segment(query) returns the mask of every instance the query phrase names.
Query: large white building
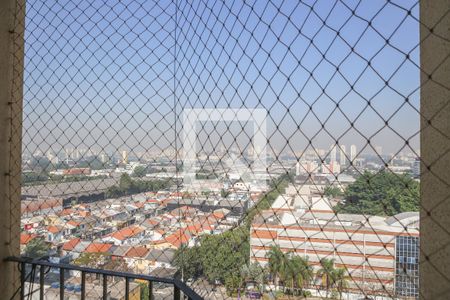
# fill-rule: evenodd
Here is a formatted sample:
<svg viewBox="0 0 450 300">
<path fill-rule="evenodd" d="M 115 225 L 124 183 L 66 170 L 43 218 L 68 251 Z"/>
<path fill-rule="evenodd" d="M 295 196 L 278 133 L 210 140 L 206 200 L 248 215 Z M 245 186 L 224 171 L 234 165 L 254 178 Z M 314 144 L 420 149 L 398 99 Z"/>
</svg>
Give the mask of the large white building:
<svg viewBox="0 0 450 300">
<path fill-rule="evenodd" d="M 337 158 L 337 149 L 335 145 L 332 145 L 330 152 L 330 163 L 336 162 Z"/>
<path fill-rule="evenodd" d="M 251 249 L 250 260 L 265 266 L 268 262 L 267 254 L 271 246 L 278 245 L 283 252 L 308 257 L 309 261 L 315 268 L 319 268 L 320 260 L 326 258 L 335 260 L 335 267 L 345 268 L 348 272 L 349 291 L 359 292 L 363 291 L 369 294 L 389 296 L 398 295 L 412 297 L 416 297 L 418 292 L 418 261 L 419 213 L 405 213 L 390 217 L 368 216 L 353 214 L 336 214 L 332 211 L 331 206 L 327 199 L 310 193 L 307 189 L 299 188 L 297 196 L 281 195 L 274 203 L 271 209 L 263 212 L 253 220 L 251 231 Z"/>
</svg>

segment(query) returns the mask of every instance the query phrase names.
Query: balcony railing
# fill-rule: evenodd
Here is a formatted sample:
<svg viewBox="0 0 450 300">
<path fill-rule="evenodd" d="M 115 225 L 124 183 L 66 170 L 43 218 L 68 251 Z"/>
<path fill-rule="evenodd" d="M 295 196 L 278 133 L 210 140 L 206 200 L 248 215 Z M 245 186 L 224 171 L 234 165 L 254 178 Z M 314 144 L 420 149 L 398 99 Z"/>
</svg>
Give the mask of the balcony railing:
<svg viewBox="0 0 450 300">
<path fill-rule="evenodd" d="M 5 260 L 13 263 L 17 263 L 20 271 L 20 287 L 16 292 L 11 299 L 16 299 L 20 293 L 20 299 L 48 299 L 46 294 L 45 287 L 47 283 L 45 277 L 51 268 L 59 270 L 59 279 L 55 288 L 59 288 L 59 300 L 68 299 L 66 292 L 67 283 L 65 285 L 67 271 L 78 271 L 81 279 L 79 291 L 75 291 L 75 295 L 82 300 L 92 298 L 87 296 L 86 278 L 88 274 L 94 274 L 100 277 L 102 295 L 97 299 L 110 299 L 108 292 L 108 279 L 115 278 L 119 278 L 123 279 L 124 287 L 124 293 L 122 299 L 126 300 L 131 299 L 130 282 L 137 280 L 140 282 L 147 282 L 148 289 L 141 289 L 149 294 L 139 299 L 155 299 L 154 294 L 154 284 L 159 283 L 173 286 L 173 300 L 186 299 L 192 300 L 203 299 L 199 295 L 183 282 L 175 278 L 163 278 L 154 276 L 122 272 L 100 269 L 84 267 L 70 264 L 58 263 L 54 263 L 40 259 L 36 260 L 22 257 L 9 257 Z M 38 288 L 33 289 L 33 284 L 37 284 Z M 31 288 L 27 287 L 27 283 L 32 284 Z"/>
</svg>

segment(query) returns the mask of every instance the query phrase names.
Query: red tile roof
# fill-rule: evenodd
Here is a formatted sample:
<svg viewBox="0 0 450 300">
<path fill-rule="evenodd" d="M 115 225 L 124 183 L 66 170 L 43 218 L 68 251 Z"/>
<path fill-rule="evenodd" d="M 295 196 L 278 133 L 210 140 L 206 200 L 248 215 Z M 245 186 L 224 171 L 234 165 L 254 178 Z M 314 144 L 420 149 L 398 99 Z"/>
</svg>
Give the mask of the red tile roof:
<svg viewBox="0 0 450 300">
<path fill-rule="evenodd" d="M 145 230 L 138 226 L 128 226 L 112 234 L 111 237 L 112 237 L 118 240 L 124 240 L 128 238 L 132 237 L 144 231 Z"/>
<path fill-rule="evenodd" d="M 201 232 L 208 231 L 212 231 L 213 229 L 209 224 L 205 223 L 195 223 L 197 224 L 190 225 L 185 228 L 186 233 L 188 234 L 195 235 Z"/>
<path fill-rule="evenodd" d="M 142 258 L 146 256 L 150 250 L 147 248 L 140 246 L 135 246 L 137 247 L 132 247 L 126 252 L 124 256 L 129 257 L 138 257 Z"/>
<path fill-rule="evenodd" d="M 44 200 L 36 200 L 28 201 L 26 200 L 21 202 L 21 212 L 23 213 L 32 212 L 40 210 L 54 208 L 58 207 L 62 207 L 62 199 L 46 199 Z"/>
<path fill-rule="evenodd" d="M 82 223 L 79 221 L 71 220 L 67 222 L 68 224 L 76 227 L 80 225 Z"/>
<path fill-rule="evenodd" d="M 191 236 L 185 233 L 187 231 L 180 229 L 170 235 L 166 237 L 165 236 L 165 241 L 169 243 L 178 248 L 183 244 L 185 244 L 189 242 Z"/>
<path fill-rule="evenodd" d="M 61 231 L 61 229 L 56 226 L 53 226 L 51 225 L 47 227 L 47 231 L 48 231 L 52 233 L 57 233 Z"/>
<path fill-rule="evenodd" d="M 98 243 L 91 243 L 85 250 L 84 252 L 91 253 L 100 253 L 107 252 L 112 246 L 112 244 Z"/>
<path fill-rule="evenodd" d="M 79 238 L 75 238 L 68 241 L 63 244 L 62 249 L 66 251 L 72 251 L 79 242 L 80 244 L 81 239 Z"/>
<path fill-rule="evenodd" d="M 75 211 L 72 209 L 66 209 L 68 208 L 64 209 L 57 215 L 64 216 L 70 215 Z"/>
<path fill-rule="evenodd" d="M 84 217 L 92 215 L 91 214 L 91 212 L 89 211 L 79 211 L 79 215 Z"/>
<path fill-rule="evenodd" d="M 143 208 L 145 204 L 144 202 L 137 202 L 132 204 L 138 208 Z"/>
<path fill-rule="evenodd" d="M 212 213 L 212 215 L 216 220 L 220 220 L 224 218 L 226 216 L 221 212 L 216 212 Z"/>
<path fill-rule="evenodd" d="M 32 234 L 21 233 L 20 236 L 20 243 L 21 245 L 25 245 L 37 236 L 38 235 Z"/>
</svg>

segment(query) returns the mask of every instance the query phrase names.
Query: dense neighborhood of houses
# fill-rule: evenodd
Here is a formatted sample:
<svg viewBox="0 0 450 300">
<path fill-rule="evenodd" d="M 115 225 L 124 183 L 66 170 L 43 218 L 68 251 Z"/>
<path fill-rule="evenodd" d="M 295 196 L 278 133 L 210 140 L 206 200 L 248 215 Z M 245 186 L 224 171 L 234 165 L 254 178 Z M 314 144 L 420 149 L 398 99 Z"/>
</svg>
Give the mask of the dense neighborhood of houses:
<svg viewBox="0 0 450 300">
<path fill-rule="evenodd" d="M 105 200 L 92 203 L 78 204 L 65 208 L 56 200 L 52 202 L 45 199 L 41 201 L 42 205 L 38 205 L 39 201 L 34 199 L 32 208 L 24 207 L 24 213 L 21 223 L 22 231 L 20 239 L 21 251 L 25 251 L 27 245 L 35 238 L 42 238 L 51 248 L 52 256 L 67 260 L 74 261 L 82 255 L 97 253 L 107 255 L 112 259 L 121 258 L 125 261 L 129 270 L 138 273 L 173 275 L 176 271 L 172 264 L 175 251 L 183 245 L 192 246 L 197 243 L 200 236 L 204 234 L 217 234 L 228 230 L 237 224 L 240 218 L 230 204 L 230 209 L 206 205 L 197 207 L 184 205 L 186 195 L 174 192 L 161 191 L 144 193 L 131 196 Z M 50 206 L 44 204 L 53 202 L 57 204 Z M 256 193 L 253 197 L 259 197 Z"/>
</svg>

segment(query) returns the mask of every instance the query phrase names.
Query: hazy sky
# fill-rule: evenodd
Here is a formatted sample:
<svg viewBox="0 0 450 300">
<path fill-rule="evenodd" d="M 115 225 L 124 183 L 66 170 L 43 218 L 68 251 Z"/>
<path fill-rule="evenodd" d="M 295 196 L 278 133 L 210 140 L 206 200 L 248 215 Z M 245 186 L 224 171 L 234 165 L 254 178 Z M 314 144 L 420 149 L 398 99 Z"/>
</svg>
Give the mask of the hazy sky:
<svg viewBox="0 0 450 300">
<path fill-rule="evenodd" d="M 300 152 L 311 141 L 313 147 L 326 148 L 336 140 L 346 145 L 355 144 L 361 149 L 369 136 L 373 145 L 381 145 L 384 152 L 396 152 L 403 148 L 405 139 L 409 140 L 414 150 L 418 148 L 419 108 L 419 48 L 418 6 L 417 1 L 304 1 L 83 1 L 46 1 L 28 0 L 27 4 L 24 109 L 24 146 L 26 150 L 57 151 L 64 147 L 102 148 L 111 151 L 128 148 L 137 151 L 158 147 L 162 149 L 180 147 L 180 140 L 175 144 L 175 131 L 180 132 L 183 108 L 266 108 L 269 116 L 268 135 L 272 144 L 280 150 L 289 142 L 290 148 Z"/>
</svg>

